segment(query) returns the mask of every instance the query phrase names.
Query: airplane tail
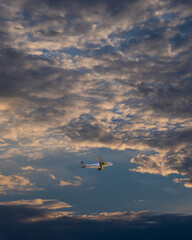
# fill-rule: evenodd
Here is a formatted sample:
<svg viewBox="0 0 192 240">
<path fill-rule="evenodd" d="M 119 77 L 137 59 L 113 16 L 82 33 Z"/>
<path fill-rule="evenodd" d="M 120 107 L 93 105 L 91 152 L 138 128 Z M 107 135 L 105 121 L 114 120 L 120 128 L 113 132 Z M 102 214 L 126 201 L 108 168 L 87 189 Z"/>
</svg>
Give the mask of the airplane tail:
<svg viewBox="0 0 192 240">
<path fill-rule="evenodd" d="M 99 157 L 99 162 L 101 168 L 104 164 L 104 163 L 102 159 L 101 154 Z"/>
<path fill-rule="evenodd" d="M 87 167 L 86 166 L 83 161 L 81 161 L 82 167 L 83 168 Z"/>
</svg>

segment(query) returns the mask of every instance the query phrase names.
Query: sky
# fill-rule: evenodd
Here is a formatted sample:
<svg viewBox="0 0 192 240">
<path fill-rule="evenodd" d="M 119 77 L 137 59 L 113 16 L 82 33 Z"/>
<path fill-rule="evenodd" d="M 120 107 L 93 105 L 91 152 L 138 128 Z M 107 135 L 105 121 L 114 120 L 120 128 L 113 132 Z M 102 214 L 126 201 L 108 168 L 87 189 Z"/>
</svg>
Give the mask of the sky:
<svg viewBox="0 0 192 240">
<path fill-rule="evenodd" d="M 188 0 L 72 0 L 0 0 L 0 210 L 0 237 L 5 240 L 14 239 L 62 239 L 64 235 L 69 239 L 90 239 L 90 235 L 97 240 L 101 232 L 103 239 L 108 236 L 112 239 L 122 233 L 122 239 L 128 235 L 135 239 L 158 239 L 162 239 L 164 231 L 168 239 L 178 239 L 191 236 L 192 210 L 191 206 L 192 200 L 192 68 L 192 2 Z M 102 171 L 81 168 L 81 161 L 88 163 L 97 163 L 100 154 L 105 162 L 111 161 L 114 165 Z"/>
</svg>

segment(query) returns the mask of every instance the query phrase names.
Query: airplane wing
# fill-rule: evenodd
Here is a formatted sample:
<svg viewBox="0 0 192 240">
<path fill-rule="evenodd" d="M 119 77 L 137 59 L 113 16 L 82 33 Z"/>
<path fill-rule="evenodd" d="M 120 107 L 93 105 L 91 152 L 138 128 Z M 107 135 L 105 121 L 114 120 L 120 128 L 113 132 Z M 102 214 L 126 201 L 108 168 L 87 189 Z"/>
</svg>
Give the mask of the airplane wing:
<svg viewBox="0 0 192 240">
<path fill-rule="evenodd" d="M 101 168 L 104 164 L 104 163 L 101 156 L 99 156 L 99 162 Z"/>
</svg>

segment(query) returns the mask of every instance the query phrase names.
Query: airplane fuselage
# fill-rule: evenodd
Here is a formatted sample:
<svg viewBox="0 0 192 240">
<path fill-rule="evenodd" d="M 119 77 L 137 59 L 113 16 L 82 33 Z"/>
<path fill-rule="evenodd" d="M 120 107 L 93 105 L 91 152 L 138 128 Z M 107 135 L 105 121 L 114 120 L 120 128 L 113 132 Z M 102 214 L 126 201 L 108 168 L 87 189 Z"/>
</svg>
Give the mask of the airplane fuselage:
<svg viewBox="0 0 192 240">
<path fill-rule="evenodd" d="M 102 167 L 101 167 L 99 163 L 93 164 L 86 164 L 83 166 L 81 167 L 84 168 L 98 168 L 96 169 L 102 168 L 110 166 L 113 166 L 113 163 L 110 162 L 106 162 L 102 164 Z"/>
</svg>

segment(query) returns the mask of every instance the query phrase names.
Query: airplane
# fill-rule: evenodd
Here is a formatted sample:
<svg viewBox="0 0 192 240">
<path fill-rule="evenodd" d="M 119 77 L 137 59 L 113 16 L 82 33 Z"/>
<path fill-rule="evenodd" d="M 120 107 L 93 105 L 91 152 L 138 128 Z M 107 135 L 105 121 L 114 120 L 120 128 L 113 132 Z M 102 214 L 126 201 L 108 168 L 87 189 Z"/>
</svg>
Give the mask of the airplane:
<svg viewBox="0 0 192 240">
<path fill-rule="evenodd" d="M 99 163 L 93 164 L 84 164 L 83 160 L 82 162 L 81 160 L 82 167 L 80 168 L 96 168 L 96 171 L 104 170 L 104 167 L 113 166 L 113 163 L 109 162 L 103 162 L 102 158 L 101 157 L 100 155 L 99 157 Z"/>
</svg>

